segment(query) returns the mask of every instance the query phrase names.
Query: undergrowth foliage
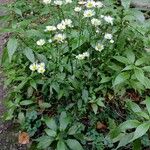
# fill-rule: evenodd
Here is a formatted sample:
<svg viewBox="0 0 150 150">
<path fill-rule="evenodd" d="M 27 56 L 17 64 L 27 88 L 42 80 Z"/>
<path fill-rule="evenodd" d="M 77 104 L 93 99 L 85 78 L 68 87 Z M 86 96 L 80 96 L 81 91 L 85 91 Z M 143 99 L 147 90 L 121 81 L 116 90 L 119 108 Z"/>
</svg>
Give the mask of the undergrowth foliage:
<svg viewBox="0 0 150 150">
<path fill-rule="evenodd" d="M 98 150 L 118 148 L 123 147 L 128 149 L 133 148 L 150 146 L 148 141 L 150 136 L 148 134 L 150 126 L 150 100 L 148 96 L 148 92 L 150 88 L 150 61 L 149 57 L 150 45 L 150 20 L 145 20 L 144 13 L 134 8 L 130 8 L 130 0 L 123 1 L 109 0 L 98 1 L 90 0 L 85 1 L 69 0 L 35 0 L 31 1 L 25 0 L 17 0 L 0 8 L 7 13 L 0 19 L 5 23 L 5 27 L 0 30 L 2 33 L 6 32 L 10 32 L 10 37 L 4 50 L 1 61 L 6 77 L 5 85 L 9 90 L 6 104 L 8 108 L 6 115 L 4 116 L 6 120 L 14 120 L 21 125 L 19 130 L 29 137 L 20 144 L 26 144 L 32 141 L 36 148 L 32 149 L 82 150 Z M 134 115 L 129 111 L 129 107 L 135 113 Z M 146 101 L 143 101 L 146 96 L 147 95 Z M 139 106 L 142 101 L 141 109 Z M 135 98 L 138 104 L 135 103 Z"/>
</svg>

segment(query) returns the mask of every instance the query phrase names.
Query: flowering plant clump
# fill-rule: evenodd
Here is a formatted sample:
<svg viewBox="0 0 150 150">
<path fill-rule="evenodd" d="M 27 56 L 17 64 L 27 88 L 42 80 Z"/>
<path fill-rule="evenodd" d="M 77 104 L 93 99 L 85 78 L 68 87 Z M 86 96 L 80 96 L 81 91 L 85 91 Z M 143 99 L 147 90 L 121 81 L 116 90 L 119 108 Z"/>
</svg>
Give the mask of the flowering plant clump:
<svg viewBox="0 0 150 150">
<path fill-rule="evenodd" d="M 2 7 L 8 11 L 2 19 L 8 22 L 2 32 L 10 32 L 11 35 L 3 52 L 1 63 L 7 78 L 4 85 L 10 89 L 7 99 L 7 104 L 8 110 L 4 117 L 7 120 L 16 120 L 20 125 L 20 133 L 24 133 L 28 136 L 27 141 L 18 143 L 33 143 L 34 149 L 81 150 L 93 150 L 114 149 L 116 146 L 115 142 L 121 142 L 117 148 L 123 147 L 128 144 L 128 148 L 132 146 L 131 141 L 136 145 L 138 140 L 144 135 L 147 140 L 149 135 L 145 133 L 150 129 L 147 124 L 145 132 L 137 136 L 132 136 L 125 132 L 126 128 L 125 126 L 118 127 L 118 132 L 112 130 L 121 122 L 132 117 L 125 107 L 126 98 L 138 102 L 144 98 L 150 88 L 150 69 L 149 50 L 150 46 L 149 33 L 150 33 L 149 22 L 141 11 L 130 7 L 129 1 L 123 1 L 119 2 L 112 0 L 40 0 L 33 1 L 23 0 L 21 1 L 17 0 L 10 4 Z M 135 129 L 141 123 L 137 120 L 133 125 Z M 145 148 L 149 144 L 140 144 Z M 133 104 L 136 108 L 134 109 L 140 110 Z M 149 117 L 143 113 L 143 116 Z M 122 141 L 125 138 L 126 143 Z"/>
</svg>

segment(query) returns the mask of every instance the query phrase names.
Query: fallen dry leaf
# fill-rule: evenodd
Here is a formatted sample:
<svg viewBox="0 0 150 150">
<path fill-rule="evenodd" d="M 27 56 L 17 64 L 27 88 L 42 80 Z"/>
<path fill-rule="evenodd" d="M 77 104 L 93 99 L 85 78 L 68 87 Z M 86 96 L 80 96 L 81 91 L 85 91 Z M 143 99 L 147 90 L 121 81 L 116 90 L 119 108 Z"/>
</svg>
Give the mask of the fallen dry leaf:
<svg viewBox="0 0 150 150">
<path fill-rule="evenodd" d="M 98 130 L 103 130 L 107 129 L 107 126 L 99 121 L 98 120 L 96 127 Z"/>
<path fill-rule="evenodd" d="M 18 138 L 19 145 L 20 144 L 29 144 L 29 142 L 30 138 L 28 133 L 24 132 L 20 132 Z"/>
</svg>

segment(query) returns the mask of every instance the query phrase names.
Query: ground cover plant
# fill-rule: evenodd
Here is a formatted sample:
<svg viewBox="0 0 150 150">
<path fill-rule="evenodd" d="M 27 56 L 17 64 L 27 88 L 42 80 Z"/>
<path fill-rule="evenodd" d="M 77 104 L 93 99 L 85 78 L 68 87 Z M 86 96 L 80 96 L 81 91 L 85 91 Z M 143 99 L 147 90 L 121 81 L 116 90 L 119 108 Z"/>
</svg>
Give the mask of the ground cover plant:
<svg viewBox="0 0 150 150">
<path fill-rule="evenodd" d="M 150 83 L 150 53 L 150 21 L 144 17 L 144 13 L 134 8 L 130 8 L 130 0 L 123 1 L 109 0 L 98 1 L 90 0 L 86 1 L 68 0 L 35 0 L 31 1 L 25 0 L 21 1 L 17 0 L 0 8 L 7 12 L 0 18 L 6 24 L 0 31 L 10 33 L 10 37 L 4 49 L 1 61 L 5 75 L 6 75 L 5 86 L 10 90 L 6 100 L 7 112 L 4 117 L 7 120 L 13 120 L 19 124 L 19 143 L 24 144 L 33 143 L 30 149 L 73 150 L 94 150 L 117 149 L 132 149 L 136 150 L 150 147 L 149 135 L 150 123 L 150 99 L 149 95 Z"/>
</svg>

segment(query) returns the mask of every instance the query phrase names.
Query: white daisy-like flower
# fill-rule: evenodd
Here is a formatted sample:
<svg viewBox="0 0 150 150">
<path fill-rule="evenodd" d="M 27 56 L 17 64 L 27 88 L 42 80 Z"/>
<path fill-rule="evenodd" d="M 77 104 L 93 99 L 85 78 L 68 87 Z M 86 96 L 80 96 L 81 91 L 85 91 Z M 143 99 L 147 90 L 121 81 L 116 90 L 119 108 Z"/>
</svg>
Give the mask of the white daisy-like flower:
<svg viewBox="0 0 150 150">
<path fill-rule="evenodd" d="M 59 33 L 55 35 L 54 38 L 55 41 L 59 42 L 59 43 L 64 41 L 66 37 L 65 34 L 64 34 Z"/>
<path fill-rule="evenodd" d="M 87 8 L 92 8 L 96 6 L 96 5 L 95 1 L 91 0 L 88 0 L 85 5 Z"/>
<path fill-rule="evenodd" d="M 92 25 L 97 26 L 101 25 L 101 21 L 99 19 L 93 18 L 91 21 Z"/>
<path fill-rule="evenodd" d="M 103 7 L 103 3 L 99 1 L 95 2 L 96 7 L 98 8 L 102 8 Z"/>
<path fill-rule="evenodd" d="M 85 57 L 89 57 L 89 52 L 84 52 L 83 55 Z"/>
<path fill-rule="evenodd" d="M 87 57 L 88 59 L 89 55 L 89 52 L 85 52 L 82 54 L 76 55 L 76 59 L 82 60 L 86 58 Z"/>
<path fill-rule="evenodd" d="M 111 23 L 109 24 L 113 25 L 113 20 L 115 19 L 110 16 L 104 16 L 104 20 L 108 23 Z"/>
<path fill-rule="evenodd" d="M 113 34 L 106 33 L 104 37 L 106 39 L 111 40 L 113 36 L 111 35 Z"/>
<path fill-rule="evenodd" d="M 55 31 L 57 28 L 54 26 L 46 26 L 45 32 L 46 31 Z"/>
<path fill-rule="evenodd" d="M 100 52 L 104 49 L 104 45 L 103 45 L 100 43 L 99 43 L 95 46 L 95 50 Z"/>
<path fill-rule="evenodd" d="M 113 38 L 112 40 L 111 38 L 110 43 L 112 43 L 113 45 L 114 41 Z"/>
<path fill-rule="evenodd" d="M 80 7 L 75 7 L 74 10 L 75 12 L 79 12 L 83 9 Z"/>
<path fill-rule="evenodd" d="M 37 72 L 42 74 L 46 71 L 44 67 L 38 67 Z"/>
<path fill-rule="evenodd" d="M 43 39 L 41 39 L 37 41 L 36 44 L 40 46 L 44 45 L 45 44 L 45 40 Z"/>
<path fill-rule="evenodd" d="M 64 24 L 66 25 L 64 26 L 73 27 L 72 22 L 72 20 L 70 19 L 66 19 L 61 22 Z"/>
<path fill-rule="evenodd" d="M 49 39 L 48 42 L 51 43 L 52 43 L 52 39 Z"/>
<path fill-rule="evenodd" d="M 83 5 L 87 3 L 86 1 L 80 0 L 78 3 L 79 5 Z"/>
<path fill-rule="evenodd" d="M 93 10 L 85 10 L 83 15 L 85 16 L 83 17 L 91 17 L 95 15 L 95 11 Z"/>
<path fill-rule="evenodd" d="M 61 30 L 65 30 L 66 29 L 66 25 L 65 24 L 61 22 L 62 23 L 60 23 L 57 25 L 57 29 Z"/>
<path fill-rule="evenodd" d="M 51 0 L 43 0 L 43 3 L 46 4 L 50 4 L 51 2 Z"/>
<path fill-rule="evenodd" d="M 61 0 L 55 0 L 54 3 L 56 5 L 61 6 L 63 3 L 63 1 Z"/>
<path fill-rule="evenodd" d="M 36 63 L 34 63 L 30 65 L 29 68 L 31 71 L 36 71 L 38 68 L 38 64 Z"/>
<path fill-rule="evenodd" d="M 65 0 L 65 3 L 68 4 L 72 3 L 72 0 Z"/>
</svg>

